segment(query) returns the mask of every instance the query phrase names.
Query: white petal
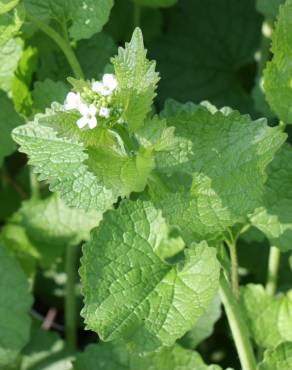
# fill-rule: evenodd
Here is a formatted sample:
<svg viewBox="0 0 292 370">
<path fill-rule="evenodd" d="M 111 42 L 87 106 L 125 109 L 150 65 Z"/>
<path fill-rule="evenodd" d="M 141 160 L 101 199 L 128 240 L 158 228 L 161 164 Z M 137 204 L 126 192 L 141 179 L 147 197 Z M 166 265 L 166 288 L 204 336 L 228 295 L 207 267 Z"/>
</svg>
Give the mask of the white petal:
<svg viewBox="0 0 292 370">
<path fill-rule="evenodd" d="M 118 83 L 114 75 L 112 74 L 105 74 L 103 77 L 103 85 L 108 88 L 108 89 L 112 91 L 115 90 L 118 84 Z"/>
<path fill-rule="evenodd" d="M 101 92 L 103 88 L 103 84 L 101 82 L 97 81 L 96 81 L 92 83 L 92 91 L 96 92 L 101 93 Z"/>
<path fill-rule="evenodd" d="M 86 126 L 89 122 L 87 118 L 85 117 L 81 117 L 76 123 L 77 125 L 80 129 Z"/>
<path fill-rule="evenodd" d="M 81 114 L 81 115 L 86 116 L 89 112 L 89 108 L 86 104 L 82 103 L 80 105 L 79 103 L 78 109 Z"/>
<path fill-rule="evenodd" d="M 100 116 L 103 117 L 108 118 L 110 114 L 110 109 L 105 107 L 101 107 L 99 113 Z"/>
<path fill-rule="evenodd" d="M 88 125 L 90 129 L 92 129 L 96 127 L 97 125 L 97 121 L 96 117 L 91 117 L 93 118 L 88 119 Z"/>
<path fill-rule="evenodd" d="M 69 103 L 70 102 L 65 102 L 64 106 L 65 110 L 70 110 L 75 109 L 75 104 Z"/>
<path fill-rule="evenodd" d="M 77 93 L 69 92 L 67 95 L 65 102 L 65 109 L 69 110 L 74 109 L 78 109 L 79 104 L 80 106 L 81 100 L 80 93 Z"/>
<path fill-rule="evenodd" d="M 76 109 L 75 108 L 76 98 L 76 94 L 72 92 L 69 92 L 66 97 L 65 101 L 65 105 L 64 105 L 66 110 Z"/>
<path fill-rule="evenodd" d="M 88 107 L 88 114 L 92 115 L 90 116 L 95 116 L 97 112 L 97 108 L 92 104 Z"/>
<path fill-rule="evenodd" d="M 103 86 L 101 93 L 103 96 L 110 96 L 108 95 L 112 94 L 112 90 L 105 86 Z"/>
</svg>

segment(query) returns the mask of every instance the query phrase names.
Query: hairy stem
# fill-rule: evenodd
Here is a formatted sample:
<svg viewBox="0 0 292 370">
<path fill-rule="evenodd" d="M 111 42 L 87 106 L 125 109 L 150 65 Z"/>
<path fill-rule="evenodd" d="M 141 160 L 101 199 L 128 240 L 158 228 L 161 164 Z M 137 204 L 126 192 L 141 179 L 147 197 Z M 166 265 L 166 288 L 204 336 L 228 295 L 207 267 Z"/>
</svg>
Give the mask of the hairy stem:
<svg viewBox="0 0 292 370">
<path fill-rule="evenodd" d="M 266 290 L 268 294 L 273 295 L 275 294 L 277 286 L 278 275 L 280 260 L 280 252 L 279 248 L 276 247 L 271 245 L 270 250 L 268 265 L 267 280 L 266 286 Z"/>
<path fill-rule="evenodd" d="M 30 184 L 31 198 L 38 199 L 40 197 L 40 193 L 39 184 L 37 179 L 37 175 L 33 172 L 32 168 L 30 168 L 30 173 L 29 171 L 30 179 Z"/>
<path fill-rule="evenodd" d="M 67 279 L 66 284 L 65 307 L 65 330 L 66 338 L 70 347 L 73 349 L 76 348 L 77 338 L 77 316 L 76 293 L 75 289 L 77 277 L 77 262 L 79 249 L 78 246 L 67 246 L 66 250 L 65 263 L 65 268 Z"/>
<path fill-rule="evenodd" d="M 234 240 L 231 241 L 227 240 L 226 241 L 226 245 L 227 243 L 230 252 L 231 268 L 231 274 L 232 288 L 234 296 L 238 299 L 239 295 L 239 289 L 238 270 L 238 261 L 236 245 L 236 241 Z"/>
<path fill-rule="evenodd" d="M 81 67 L 79 63 L 69 42 L 68 42 L 57 32 L 51 27 L 37 18 L 31 15 L 27 15 L 27 18 L 32 22 L 41 30 L 45 33 L 52 39 L 53 39 L 63 52 L 68 62 L 69 63 L 76 78 L 84 78 L 84 75 Z"/>
<path fill-rule="evenodd" d="M 242 370 L 256 370 L 256 362 L 254 354 L 251 343 L 249 339 L 249 335 L 248 330 L 244 321 L 242 313 L 240 307 L 231 290 L 230 286 L 222 272 L 220 279 L 220 294 L 222 302 L 224 306 L 227 317 L 237 351 L 239 358 L 241 364 Z"/>
<path fill-rule="evenodd" d="M 139 4 L 135 3 L 134 2 L 134 7 L 133 22 L 134 28 L 139 27 L 140 27 L 141 21 L 141 6 Z"/>
</svg>

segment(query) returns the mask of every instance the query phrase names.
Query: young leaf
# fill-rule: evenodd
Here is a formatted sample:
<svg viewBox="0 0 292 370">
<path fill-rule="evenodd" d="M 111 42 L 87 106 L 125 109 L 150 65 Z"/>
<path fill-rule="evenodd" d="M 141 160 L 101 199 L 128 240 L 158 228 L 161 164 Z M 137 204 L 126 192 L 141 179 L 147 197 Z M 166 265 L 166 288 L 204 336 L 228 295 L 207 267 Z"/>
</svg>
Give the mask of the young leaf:
<svg viewBox="0 0 292 370">
<path fill-rule="evenodd" d="M 1 329 L 0 344 L 0 366 L 5 367 L 14 361 L 23 347 L 28 342 L 31 322 L 29 314 L 29 311 L 32 304 L 32 297 L 29 291 L 29 286 L 26 277 L 17 262 L 8 252 L 4 247 L 0 246 L 0 325 Z"/>
<path fill-rule="evenodd" d="M 273 349 L 269 350 L 266 351 L 264 355 L 264 360 L 259 364 L 258 369 L 259 370 L 290 370 L 292 366 L 292 344 L 291 342 L 287 342 L 285 343 L 281 343 L 280 345 Z"/>
<path fill-rule="evenodd" d="M 137 28 L 134 32 L 130 43 L 126 44 L 125 48 L 119 48 L 118 56 L 114 57 L 112 60 L 117 80 L 118 80 L 119 92 L 117 99 L 123 108 L 123 118 L 128 124 L 130 131 L 136 131 L 142 124 L 147 114 L 151 109 L 152 102 L 155 96 L 155 92 L 159 76 L 157 72 L 155 72 L 155 62 L 147 60 L 143 42 L 143 38 L 141 30 Z"/>
<path fill-rule="evenodd" d="M 268 179 L 265 185 L 264 199 L 261 207 L 256 209 L 254 213 L 250 217 L 251 223 L 265 234 L 270 241 L 271 245 L 274 245 L 284 251 L 290 250 L 292 247 L 292 221 L 291 217 L 292 207 L 292 190 L 290 185 L 292 180 L 292 149 L 289 143 L 287 144 L 276 154 L 274 159 L 267 169 Z"/>
<path fill-rule="evenodd" d="M 35 168 L 35 172 L 40 174 L 39 179 L 49 181 L 51 191 L 59 191 L 62 197 L 69 206 L 86 209 L 93 209 L 102 212 L 110 208 L 119 196 L 127 196 L 133 191 L 139 192 L 144 189 L 148 177 L 154 165 L 151 152 L 143 151 L 131 156 L 126 153 L 122 144 L 122 140 L 119 135 L 108 129 L 98 128 L 92 132 L 79 130 L 76 125 L 76 114 L 68 113 L 56 108 L 56 110 L 48 110 L 46 114 L 36 117 L 36 123 L 31 123 L 17 128 L 13 133 L 14 140 L 21 145 L 20 151 L 27 153 L 30 158 L 30 162 Z M 62 138 L 50 127 L 45 127 L 41 123 L 54 125 L 70 133 L 74 139 Z M 85 153 L 86 146 L 80 141 L 82 139 L 89 146 Z"/>
<path fill-rule="evenodd" d="M 10 12 L 1 15 L 1 11 L 0 14 L 0 42 L 1 48 L 8 40 L 16 35 L 21 27 L 24 21 L 25 14 L 23 5 L 21 4 L 20 4 Z"/>
<path fill-rule="evenodd" d="M 269 128 L 265 119 L 254 121 L 247 115 L 242 116 L 236 111 L 229 109 L 223 109 L 219 111 L 209 105 L 204 106 L 191 104 L 182 105 L 169 101 L 163 114 L 167 121 L 168 126 L 174 126 L 177 139 L 182 143 L 168 153 L 157 153 L 156 158 L 157 168 L 168 175 L 173 173 L 172 177 L 162 175 L 152 179 L 150 186 L 150 194 L 157 204 L 170 224 L 178 226 L 182 232 L 186 241 L 201 240 L 212 237 L 244 218 L 258 206 L 260 206 L 266 177 L 265 169 L 279 148 L 285 140 L 286 136 L 279 127 Z"/>
<path fill-rule="evenodd" d="M 31 334 L 31 339 L 27 346 L 23 349 L 21 360 L 20 370 L 72 370 L 71 361 L 73 357 L 69 350 L 66 347 L 64 342 L 57 333 L 48 331 L 34 327 L 32 327 Z"/>
<path fill-rule="evenodd" d="M 70 23 L 69 34 L 75 40 L 86 39 L 101 31 L 104 25 L 108 20 L 113 3 L 113 0 L 54 0 L 25 0 L 24 3 L 29 14 L 33 15 L 44 20 L 48 20 L 53 19 L 58 21 L 62 25 Z"/>
<path fill-rule="evenodd" d="M 290 62 L 292 54 L 292 34 L 291 30 L 292 22 L 292 0 L 287 0 L 284 5 L 281 5 L 278 19 L 275 30 L 272 37 L 272 51 L 274 55 L 272 61 L 268 63 L 264 76 L 264 85 L 267 99 L 271 107 L 278 117 L 287 124 L 292 123 L 292 89 L 290 84 L 292 73 L 292 66 Z"/>
<path fill-rule="evenodd" d="M 0 91 L 0 125 L 1 129 L 0 142 L 0 166 L 1 166 L 5 157 L 13 153 L 16 148 L 16 146 L 11 137 L 11 133 L 14 128 L 22 123 L 21 119 L 16 112 L 11 101 L 3 91 Z"/>
<path fill-rule="evenodd" d="M 95 211 L 87 212 L 70 208 L 65 205 L 57 195 L 53 195 L 44 200 L 31 200 L 23 203 L 22 207 L 10 218 L 8 226 L 22 227 L 29 241 L 38 253 L 43 266 L 49 266 L 64 252 L 64 248 L 78 245 L 81 241 L 89 239 L 89 233 L 92 228 L 97 226 L 101 219 L 101 214 Z M 4 230 L 4 234 L 7 227 Z"/>
<path fill-rule="evenodd" d="M 164 345 L 171 345 L 188 330 L 190 330 L 196 321 L 204 312 L 208 306 L 218 287 L 219 270 L 215 249 L 208 247 L 206 242 L 194 245 L 190 248 L 185 250 L 184 260 L 176 265 L 172 265 L 162 260 L 158 254 L 160 242 L 167 237 L 167 228 L 160 211 L 156 210 L 150 202 L 133 201 L 124 201 L 117 210 L 106 213 L 100 227 L 94 230 L 91 235 L 91 239 L 85 246 L 82 260 L 81 275 L 85 305 L 82 314 L 84 316 L 87 328 L 96 331 L 103 340 L 108 341 L 121 338 L 134 343 L 145 351 Z"/>
<path fill-rule="evenodd" d="M 18 62 L 22 54 L 23 42 L 21 39 L 18 38 L 14 39 L 10 39 L 5 45 L 1 45 L 0 50 L 0 88 L 10 94 L 12 88 L 12 84 L 16 67 L 17 69 Z"/>
</svg>

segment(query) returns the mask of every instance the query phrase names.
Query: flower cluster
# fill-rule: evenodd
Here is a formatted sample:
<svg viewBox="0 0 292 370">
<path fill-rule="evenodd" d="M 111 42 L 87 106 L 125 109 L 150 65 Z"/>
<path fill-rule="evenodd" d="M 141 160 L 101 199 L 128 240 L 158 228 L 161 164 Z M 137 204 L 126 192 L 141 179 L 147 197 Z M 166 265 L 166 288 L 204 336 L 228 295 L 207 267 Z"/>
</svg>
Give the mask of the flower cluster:
<svg viewBox="0 0 292 370">
<path fill-rule="evenodd" d="M 116 110 L 111 107 L 112 98 L 118 86 L 118 83 L 114 75 L 110 74 L 104 74 L 102 81 L 93 81 L 89 87 L 84 89 L 81 93 L 69 92 L 67 95 L 64 105 L 65 110 L 78 110 L 81 116 L 76 123 L 80 129 L 87 126 L 91 129 L 96 128 L 100 120 L 107 119 L 116 114 Z"/>
</svg>

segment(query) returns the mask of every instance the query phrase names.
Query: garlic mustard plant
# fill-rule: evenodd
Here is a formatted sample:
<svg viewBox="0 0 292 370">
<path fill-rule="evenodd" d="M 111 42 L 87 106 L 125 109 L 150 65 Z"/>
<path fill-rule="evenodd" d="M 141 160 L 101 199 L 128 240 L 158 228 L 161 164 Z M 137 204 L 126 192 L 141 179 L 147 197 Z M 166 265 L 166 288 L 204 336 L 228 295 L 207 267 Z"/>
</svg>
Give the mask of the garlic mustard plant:
<svg viewBox="0 0 292 370">
<path fill-rule="evenodd" d="M 292 216 L 292 150 L 291 146 L 292 102 L 292 0 L 73 0 L 0 0 L 0 370 L 292 370 L 292 289 L 291 284 Z"/>
</svg>

